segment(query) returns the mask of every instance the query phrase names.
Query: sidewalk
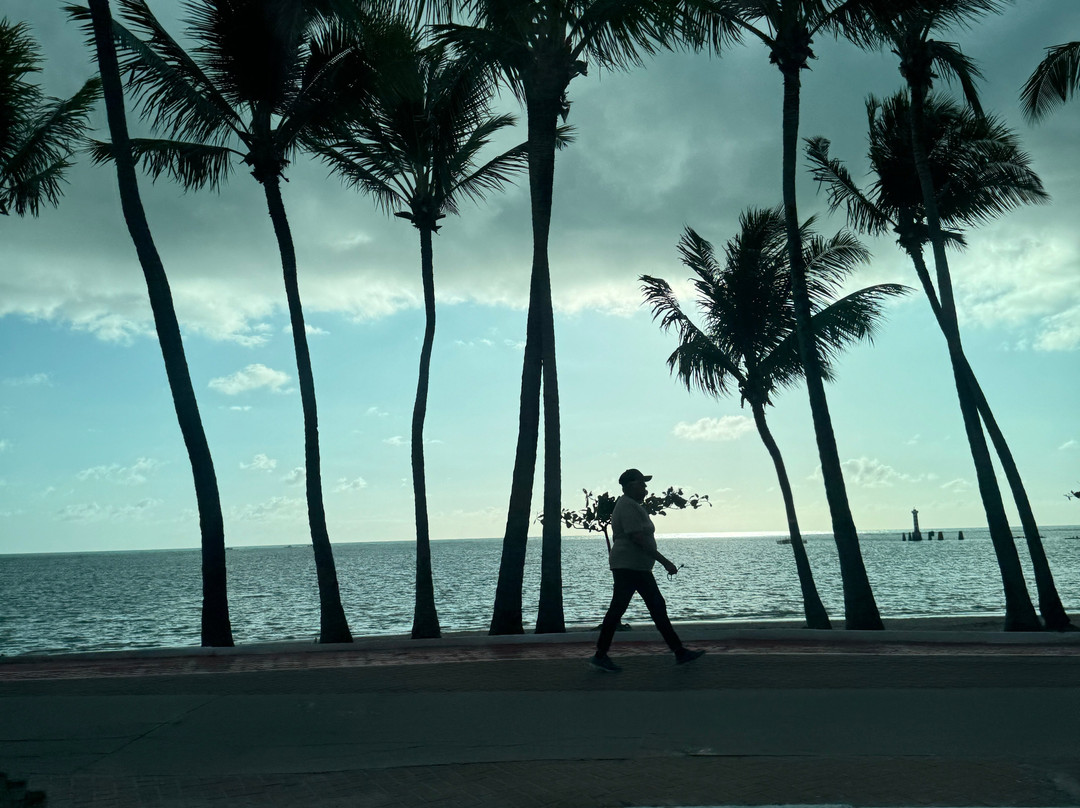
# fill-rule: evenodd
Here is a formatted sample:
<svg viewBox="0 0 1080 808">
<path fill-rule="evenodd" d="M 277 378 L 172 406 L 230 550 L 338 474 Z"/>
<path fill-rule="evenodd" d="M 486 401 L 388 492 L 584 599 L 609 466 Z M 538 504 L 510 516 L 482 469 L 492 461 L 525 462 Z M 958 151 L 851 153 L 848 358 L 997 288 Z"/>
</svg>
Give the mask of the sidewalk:
<svg viewBox="0 0 1080 808">
<path fill-rule="evenodd" d="M 619 633 L 612 653 L 625 668 L 613 676 L 589 668 L 592 633 L 500 638 L 473 635 L 418 642 L 400 638 L 368 639 L 350 646 L 280 645 L 0 659 L 0 770 L 46 792 L 50 808 L 144 806 L 618 806 L 787 804 L 1080 806 L 1080 635 L 923 631 L 856 632 L 726 628 L 680 625 L 688 644 L 710 652 L 692 665 L 677 668 L 653 631 Z"/>
</svg>

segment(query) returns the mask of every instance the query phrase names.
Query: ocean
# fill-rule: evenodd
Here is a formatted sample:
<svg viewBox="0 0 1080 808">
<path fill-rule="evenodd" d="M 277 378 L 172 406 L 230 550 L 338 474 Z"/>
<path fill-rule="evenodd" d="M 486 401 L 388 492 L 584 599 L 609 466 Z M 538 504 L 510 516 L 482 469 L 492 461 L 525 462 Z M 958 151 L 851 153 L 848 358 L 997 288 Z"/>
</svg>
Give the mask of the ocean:
<svg viewBox="0 0 1080 808">
<path fill-rule="evenodd" d="M 193 646 L 199 644 L 201 588 L 199 550 L 0 555 L 0 655 Z M 777 543 L 780 534 L 658 538 L 662 553 L 685 568 L 672 580 L 656 569 L 673 621 L 802 619 L 802 606 L 791 546 Z M 864 561 L 882 618 L 905 617 L 1003 614 L 1003 593 L 994 553 L 986 529 L 965 529 L 962 542 L 953 528 L 940 541 L 902 542 L 900 530 L 865 532 L 860 537 Z M 231 617 L 237 644 L 289 640 L 316 640 L 319 625 L 317 588 L 311 546 L 231 547 L 227 552 Z M 415 550 L 411 542 L 340 542 L 333 545 L 344 607 L 354 636 L 407 634 L 412 626 Z M 490 618 L 501 550 L 500 539 L 434 540 L 432 550 L 437 606 L 443 631 L 486 630 Z M 611 590 L 603 537 L 564 537 L 563 548 L 564 608 L 568 627 L 596 626 L 604 613 Z M 1064 607 L 1072 614 L 1080 613 L 1080 526 L 1043 527 L 1045 548 Z M 807 534 L 806 545 L 817 585 L 835 626 L 843 626 L 842 593 L 835 545 L 830 534 Z M 539 581 L 540 539 L 530 539 L 523 600 L 527 631 L 535 619 Z M 1025 541 L 1017 530 L 1017 546 L 1034 602 L 1036 591 Z M 636 598 L 625 618 L 631 622 L 649 622 L 643 607 Z"/>
</svg>

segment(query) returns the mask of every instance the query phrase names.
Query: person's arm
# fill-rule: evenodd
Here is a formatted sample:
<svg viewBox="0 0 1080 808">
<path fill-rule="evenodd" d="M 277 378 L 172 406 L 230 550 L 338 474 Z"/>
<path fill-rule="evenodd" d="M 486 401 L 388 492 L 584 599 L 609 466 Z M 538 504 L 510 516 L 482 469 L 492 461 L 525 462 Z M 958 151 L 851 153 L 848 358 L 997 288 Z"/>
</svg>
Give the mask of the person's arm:
<svg viewBox="0 0 1080 808">
<path fill-rule="evenodd" d="M 663 566 L 670 576 L 678 573 L 678 568 L 675 564 L 661 554 L 658 550 L 648 547 L 646 540 L 646 533 L 643 531 L 629 531 L 626 535 L 631 540 Z"/>
</svg>

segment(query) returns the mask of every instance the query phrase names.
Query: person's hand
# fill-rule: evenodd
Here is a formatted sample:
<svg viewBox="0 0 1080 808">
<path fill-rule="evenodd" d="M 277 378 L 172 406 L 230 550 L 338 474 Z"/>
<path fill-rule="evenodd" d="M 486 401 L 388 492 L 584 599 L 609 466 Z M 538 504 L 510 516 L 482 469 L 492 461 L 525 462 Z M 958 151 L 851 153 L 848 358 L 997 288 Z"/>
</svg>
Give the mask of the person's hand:
<svg viewBox="0 0 1080 808">
<path fill-rule="evenodd" d="M 669 575 L 676 575 L 679 569 L 674 563 L 668 560 L 665 560 L 664 565 L 665 569 Z"/>
</svg>

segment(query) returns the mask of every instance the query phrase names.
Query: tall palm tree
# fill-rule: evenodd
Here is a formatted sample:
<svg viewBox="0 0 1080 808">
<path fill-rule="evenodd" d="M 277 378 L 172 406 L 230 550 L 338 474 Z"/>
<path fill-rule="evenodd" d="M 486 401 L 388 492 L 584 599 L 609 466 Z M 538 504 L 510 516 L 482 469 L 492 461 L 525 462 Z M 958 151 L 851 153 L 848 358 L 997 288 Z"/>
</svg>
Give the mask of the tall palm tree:
<svg viewBox="0 0 1080 808">
<path fill-rule="evenodd" d="M 816 587 L 799 528 L 792 490 L 783 459 L 766 421 L 766 409 L 775 393 L 799 383 L 804 377 L 795 328 L 786 228 L 782 209 L 750 210 L 740 217 L 741 232 L 726 244 L 723 264 L 716 257 L 712 245 L 688 227 L 678 246 L 683 262 L 692 272 L 702 327 L 683 311 L 669 284 L 662 279 L 642 276 L 644 297 L 663 330 L 675 329 L 681 345 L 668 358 L 668 366 L 689 389 L 697 388 L 717 398 L 730 394 L 736 384 L 743 404 L 749 403 L 759 434 L 774 463 L 784 503 L 808 627 L 820 629 L 832 628 Z M 833 377 L 832 359 L 847 345 L 871 337 L 882 316 L 881 305 L 885 298 L 907 293 L 907 288 L 891 284 L 869 287 L 836 300 L 840 285 L 870 253 L 848 233 L 841 233 L 827 240 L 812 233 L 810 221 L 801 228 L 807 286 L 811 300 L 813 332 L 821 350 L 821 369 L 826 380 Z"/>
<path fill-rule="evenodd" d="M 1046 48 L 1047 54 L 1026 82 L 1021 93 L 1022 108 L 1027 119 L 1033 123 L 1039 120 L 1059 105 L 1070 99 L 1080 88 L 1080 40 Z"/>
<path fill-rule="evenodd" d="M 433 585 L 424 465 L 423 437 L 436 318 L 432 236 L 440 230 L 439 221 L 457 210 L 462 197 L 478 200 L 511 179 L 512 174 L 525 168 L 525 147 L 519 146 L 479 165 L 476 160 L 495 134 L 514 123 L 512 115 L 490 115 L 489 105 L 493 88 L 488 75 L 467 59 L 449 59 L 442 45 L 415 50 L 407 68 L 400 64 L 392 81 L 380 81 L 370 107 L 338 135 L 316 150 L 348 184 L 371 195 L 381 208 L 410 222 L 419 232 L 426 322 L 412 422 L 411 452 L 417 547 L 413 639 L 441 636 Z"/>
<path fill-rule="evenodd" d="M 228 606 L 224 527 L 219 491 L 214 467 L 191 380 L 168 280 L 146 218 L 139 191 L 134 160 L 127 127 L 121 76 L 112 33 L 113 28 L 108 0 L 88 0 L 96 53 L 102 83 L 123 214 L 143 270 L 160 345 L 176 413 L 191 464 L 200 519 L 202 559 L 203 604 L 201 624 L 201 643 L 205 646 L 230 646 L 234 645 Z"/>
<path fill-rule="evenodd" d="M 980 420 L 973 390 L 963 371 L 964 360 L 944 236 L 927 149 L 926 100 L 938 75 L 958 79 L 968 103 L 977 114 L 982 113 L 974 83 L 980 75 L 976 65 L 954 44 L 933 39 L 935 33 L 1003 8 L 1002 0 L 928 0 L 888 19 L 879 21 L 880 31 L 900 60 L 900 71 L 909 89 L 911 101 L 910 127 L 912 156 L 922 196 L 929 241 L 932 246 L 942 317 L 942 328 L 948 344 L 960 406 L 990 533 L 1002 576 L 1006 603 L 1005 630 L 1037 630 L 1042 627 L 1030 599 Z"/>
<path fill-rule="evenodd" d="M 699 22 L 700 37 L 716 48 L 732 27 L 746 37 L 759 39 L 770 51 L 770 61 L 779 68 L 783 81 L 782 160 L 783 207 L 787 234 L 795 324 L 835 540 L 838 549 L 844 593 L 846 627 L 853 629 L 882 629 L 882 623 L 865 570 L 855 524 L 852 518 L 823 381 L 821 350 L 815 342 L 811 326 L 812 314 L 802 250 L 796 195 L 796 168 L 800 103 L 801 73 L 815 56 L 810 44 L 821 33 L 837 34 L 863 45 L 872 40 L 872 20 L 909 4 L 910 0 L 716 0 L 700 5 Z"/>
<path fill-rule="evenodd" d="M 323 502 L 316 395 L 297 274 L 295 249 L 280 187 L 287 166 L 304 144 L 353 107 L 343 102 L 361 98 L 375 68 L 367 58 L 365 38 L 378 30 L 374 20 L 364 27 L 330 14 L 331 0 L 193 0 L 186 4 L 188 37 L 198 46 L 189 53 L 163 27 L 144 0 L 118 0 L 122 16 L 130 28 L 114 22 L 114 36 L 123 55 L 120 66 L 145 115 L 166 139 L 132 139 L 133 154 L 154 179 L 167 173 L 187 188 L 220 187 L 238 163 L 248 166 L 263 189 L 282 263 L 304 420 L 307 507 L 320 595 L 320 642 L 348 642 L 352 639 L 342 606 Z M 99 161 L 112 157 L 112 147 L 101 143 L 94 153 Z"/>
<path fill-rule="evenodd" d="M 979 115 L 943 97 L 931 95 L 926 99 L 925 110 L 928 155 L 940 217 L 949 243 L 964 245 L 961 228 L 982 223 L 1021 204 L 1045 202 L 1049 199 L 1012 131 L 994 117 Z M 945 331 L 944 314 L 922 252 L 928 239 L 922 195 L 915 169 L 910 136 L 910 107 L 907 92 L 901 92 L 882 103 L 872 98 L 867 103 L 870 137 L 869 161 L 875 180 L 867 191 L 858 188 L 842 163 L 829 157 L 829 142 L 823 138 L 811 138 L 807 152 L 816 178 L 827 186 L 831 208 L 846 207 L 849 224 L 873 236 L 891 229 L 897 234 L 900 247 L 910 256 L 939 326 Z M 1033 563 L 1040 610 L 1047 627 L 1065 631 L 1071 624 L 1057 592 L 1026 491 L 1010 449 L 961 347 L 962 373 L 968 380 L 977 408 L 1009 482 Z"/>
<path fill-rule="evenodd" d="M 101 92 L 99 79 L 92 78 L 72 97 L 64 100 L 44 96 L 39 86 L 27 80 L 28 75 L 41 71 L 41 54 L 25 23 L 12 23 L 3 17 L 0 21 L 0 215 L 38 215 L 42 205 L 58 205 L 65 173 L 71 164 L 69 159 L 86 132 L 91 109 Z"/>
<path fill-rule="evenodd" d="M 522 586 L 539 436 L 541 383 L 543 387 L 544 441 L 544 476 L 543 513 L 561 513 L 561 459 L 559 398 L 548 248 L 559 118 L 569 114 L 568 88 L 573 78 L 585 74 L 588 59 L 603 68 L 624 68 L 640 63 L 671 30 L 674 4 L 660 0 L 461 0 L 454 9 L 467 24 L 452 22 L 436 27 L 441 39 L 489 64 L 525 105 L 528 125 L 528 161 L 532 220 L 533 248 L 527 328 L 520 398 L 519 430 L 498 582 L 490 630 L 492 634 L 522 633 Z M 540 595 L 536 632 L 564 632 L 561 565 L 561 521 L 552 518 L 543 524 Z"/>
</svg>

